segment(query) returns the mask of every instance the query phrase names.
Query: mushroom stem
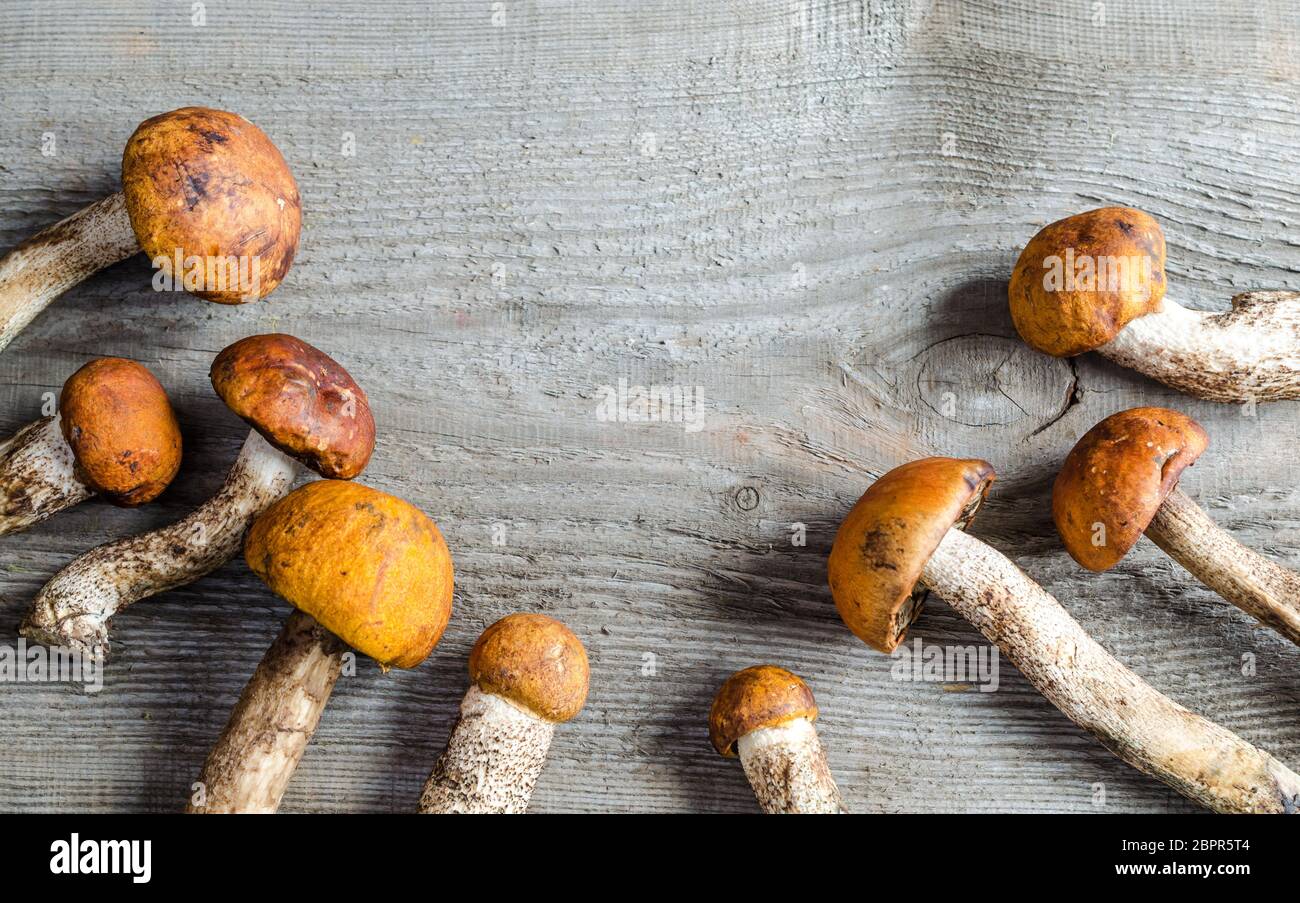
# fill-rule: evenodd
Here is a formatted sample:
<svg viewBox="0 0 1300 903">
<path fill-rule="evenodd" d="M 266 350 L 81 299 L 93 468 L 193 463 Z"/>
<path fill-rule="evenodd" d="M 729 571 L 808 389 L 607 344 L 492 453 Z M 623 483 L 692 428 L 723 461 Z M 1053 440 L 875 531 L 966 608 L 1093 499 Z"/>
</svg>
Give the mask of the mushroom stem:
<svg viewBox="0 0 1300 903">
<path fill-rule="evenodd" d="M 297 463 L 252 431 L 219 492 L 185 518 L 163 528 L 99 546 L 73 560 L 42 588 L 20 630 L 24 636 L 47 645 L 69 647 L 100 658 L 107 651 L 109 619 L 136 601 L 191 582 L 221 566 L 236 555 L 249 524 L 287 492 L 297 472 Z"/>
<path fill-rule="evenodd" d="M 1271 561 L 1239 543 L 1213 521 L 1202 507 L 1175 486 L 1168 494 L 1147 527 L 1146 536 L 1205 585 L 1239 608 L 1280 633 L 1295 644 L 1300 645 L 1300 575 Z"/>
<path fill-rule="evenodd" d="M 13 250 L 0 261 L 0 350 L 4 349 L 12 339 L 58 296 L 96 272 L 139 252 L 140 247 L 127 213 L 124 193 L 117 192 L 48 227 Z"/>
<path fill-rule="evenodd" d="M 423 814 L 521 814 L 525 812 L 544 763 L 554 732 L 554 724 L 523 710 L 500 696 L 471 685 L 462 701 L 459 717 L 445 751 L 435 764 L 420 799 L 418 811 Z"/>
<path fill-rule="evenodd" d="M 1300 777 L 1266 752 L 1261 751 L 1229 731 L 1173 702 L 1115 659 L 1083 630 L 1060 604 L 1003 555 L 958 529 L 950 529 L 924 567 L 921 580 L 982 632 L 1049 701 L 1125 761 L 1199 803 L 1224 813 L 1295 813 L 1300 811 Z"/>
<path fill-rule="evenodd" d="M 73 451 L 62 436 L 59 414 L 30 423 L 0 446 L 0 536 L 22 530 L 90 497 L 94 492 L 76 477 Z"/>
<path fill-rule="evenodd" d="M 757 729 L 739 738 L 736 748 L 746 775 L 764 812 L 768 814 L 838 814 L 847 812 L 831 773 L 814 725 L 806 718 L 796 718 L 776 726 Z"/>
<path fill-rule="evenodd" d="M 185 811 L 191 814 L 274 813 L 315 729 L 342 669 L 346 645 L 307 614 L 295 609 L 268 650 L 244 690 L 222 734 L 206 760 L 196 791 Z"/>
<path fill-rule="evenodd" d="M 1240 403 L 1300 398 L 1300 291 L 1256 291 L 1234 296 L 1231 311 L 1218 313 L 1187 309 L 1166 296 L 1159 311 L 1136 318 L 1127 324 L 1112 341 L 1096 349 L 1106 357 L 1183 392 L 1205 400 Z"/>
</svg>

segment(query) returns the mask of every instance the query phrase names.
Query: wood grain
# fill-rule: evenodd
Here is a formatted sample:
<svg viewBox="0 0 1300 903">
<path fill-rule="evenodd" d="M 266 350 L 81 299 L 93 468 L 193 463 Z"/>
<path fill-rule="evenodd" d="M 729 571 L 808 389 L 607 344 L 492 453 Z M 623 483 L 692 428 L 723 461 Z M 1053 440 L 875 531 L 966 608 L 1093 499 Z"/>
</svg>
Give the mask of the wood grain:
<svg viewBox="0 0 1300 903">
<path fill-rule="evenodd" d="M 60 2 L 0 9 L 0 248 L 116 189 L 121 148 L 140 119 L 191 102 L 238 110 L 265 129 L 294 168 L 304 202 L 302 253 L 269 301 L 230 309 L 151 290 L 143 257 L 113 267 L 61 298 L 0 355 L 0 428 L 9 433 L 39 416 L 42 399 L 91 356 L 129 355 L 151 367 L 172 395 L 186 438 L 182 474 L 157 503 L 129 512 L 91 501 L 3 544 L 0 643 L 11 644 L 28 601 L 57 568 L 96 543 L 180 518 L 219 486 L 246 432 L 209 389 L 206 368 L 222 347 L 255 331 L 289 331 L 331 353 L 368 389 L 380 436 L 366 482 L 414 501 L 440 524 L 457 561 L 457 603 L 445 639 L 419 670 L 384 675 L 368 660 L 342 678 L 285 799 L 285 811 L 411 811 L 454 722 L 470 646 L 483 627 L 512 610 L 542 611 L 572 626 L 591 654 L 591 695 L 581 716 L 557 729 L 533 811 L 757 811 L 740 767 L 710 750 L 705 720 L 714 691 L 734 669 L 770 661 L 807 679 L 823 712 L 817 728 L 852 811 L 1094 811 L 1103 784 L 1105 811 L 1188 811 L 1191 805 L 1118 761 L 1048 704 L 1004 661 L 997 693 L 902 681 L 839 623 L 825 584 L 825 562 L 838 522 L 875 475 L 929 452 L 989 458 L 1002 475 L 974 531 L 1038 578 L 1103 645 L 1159 689 L 1295 766 L 1300 763 L 1300 650 L 1224 605 L 1146 541 L 1108 575 L 1087 575 L 1068 559 L 1051 529 L 1050 481 L 1073 441 L 1101 417 L 1137 403 L 1176 406 L 1207 426 L 1212 446 L 1182 485 L 1240 540 L 1291 567 L 1300 566 L 1299 407 L 1289 401 L 1254 412 L 1190 401 L 1094 356 L 1056 362 L 1023 348 L 1006 314 L 1005 283 L 1020 246 L 1045 222 L 1103 203 L 1134 204 L 1161 219 L 1170 242 L 1169 278 L 1187 304 L 1220 310 L 1244 288 L 1299 288 L 1300 11 L 1288 0 L 1039 4 L 1030 0 L 961 2 L 533 2 L 210 3 L 198 28 L 186 3 Z M 7 751 L 0 759 L 0 810 L 176 811 L 286 610 L 240 562 L 125 613 L 101 693 L 56 684 L 0 685 Z M 598 417 L 604 390 L 621 382 L 701 391 L 703 422 L 614 423 Z M 927 643 L 982 645 L 976 630 L 936 601 L 912 630 Z"/>
</svg>

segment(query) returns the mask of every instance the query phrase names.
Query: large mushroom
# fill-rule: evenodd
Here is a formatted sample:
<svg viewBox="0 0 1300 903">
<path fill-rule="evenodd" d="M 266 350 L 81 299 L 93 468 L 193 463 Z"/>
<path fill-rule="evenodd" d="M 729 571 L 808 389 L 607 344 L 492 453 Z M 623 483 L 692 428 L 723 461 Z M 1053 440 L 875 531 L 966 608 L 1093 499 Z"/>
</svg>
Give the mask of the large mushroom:
<svg viewBox="0 0 1300 903">
<path fill-rule="evenodd" d="M 198 579 L 233 558 L 250 523 L 288 492 L 301 463 L 327 478 L 350 479 L 364 470 L 374 448 L 375 428 L 366 395 L 342 366 L 314 347 L 290 335 L 271 334 L 245 338 L 224 349 L 215 359 L 209 376 L 219 397 L 253 428 L 219 492 L 185 518 L 163 528 L 98 546 L 61 569 L 38 593 L 20 631 L 34 641 L 102 656 L 108 651 L 109 619 L 132 603 Z"/>
<path fill-rule="evenodd" d="M 64 383 L 56 413 L 29 424 L 0 445 L 0 535 L 18 532 L 96 494 L 121 507 L 135 507 L 155 499 L 176 475 L 181 459 L 181 437 L 178 424 L 163 387 L 148 369 L 136 362 L 120 358 L 101 358 L 85 364 Z"/>
<path fill-rule="evenodd" d="M 1010 312 L 1015 326 L 1025 341 L 1037 350 L 1062 358 L 1093 350 L 1191 396 L 1224 403 L 1300 398 L 1300 291 L 1255 291 L 1234 296 L 1230 312 L 1209 312 L 1185 308 L 1166 295 L 1166 242 L 1158 222 L 1148 214 L 1128 207 L 1107 207 L 1078 214 L 1046 226 L 1032 238 L 1017 260 L 1009 285 Z"/>
<path fill-rule="evenodd" d="M 846 812 L 815 727 L 818 711 L 812 692 L 800 678 L 785 669 L 771 665 L 759 665 L 736 672 L 719 688 L 709 715 L 710 740 L 721 756 L 738 757 L 763 812 L 770 814 L 836 814 Z"/>
<path fill-rule="evenodd" d="M 423 814 L 524 814 L 546 759 L 556 724 L 572 719 L 582 709 L 588 692 L 589 670 L 585 649 L 579 639 L 562 623 L 541 614 L 512 614 L 490 625 L 480 636 L 469 655 L 470 687 L 461 703 L 460 714 L 444 752 L 437 761 L 423 791 L 417 810 Z"/>
<path fill-rule="evenodd" d="M 280 152 L 259 128 L 236 114 L 200 107 L 185 107 L 143 121 L 127 143 L 122 159 L 122 189 L 35 235 L 0 261 L 0 350 L 59 295 L 100 270 L 143 250 L 174 282 L 204 300 L 233 304 L 265 297 L 277 287 L 291 266 L 300 239 L 301 213 L 298 187 Z"/>
<path fill-rule="evenodd" d="M 1300 646 L 1300 576 L 1238 543 L 1177 485 L 1184 469 L 1194 463 L 1208 445 L 1206 432 L 1196 421 L 1176 411 L 1155 407 L 1143 407 L 1120 412 L 1103 419 L 1082 437 L 1067 456 L 1054 485 L 1052 508 L 1057 529 L 1070 555 L 1082 566 L 1099 573 L 1116 565 L 1144 534 L 1207 586 L 1244 611 Z"/>
<path fill-rule="evenodd" d="M 222 734 L 207 759 L 187 811 L 194 813 L 274 813 L 327 703 L 349 647 L 371 657 L 384 667 L 414 668 L 426 658 L 440 639 L 450 616 L 453 592 L 453 565 L 447 545 L 435 524 L 409 502 L 363 485 L 335 480 L 320 480 L 305 484 L 272 506 L 248 531 L 243 554 L 250 568 L 279 596 L 296 607 L 244 690 Z"/>
<path fill-rule="evenodd" d="M 1267 753 L 1162 695 L 1093 640 L 1059 603 L 1003 555 L 965 532 L 995 475 L 987 461 L 929 458 L 902 465 L 879 478 L 852 508 L 838 531 L 829 560 L 829 584 L 841 618 L 858 637 L 877 650 L 891 653 L 919 613 L 927 591 L 934 591 L 983 633 L 1049 701 L 1125 761 L 1199 803 L 1220 812 L 1300 813 L 1300 777 Z"/>
</svg>

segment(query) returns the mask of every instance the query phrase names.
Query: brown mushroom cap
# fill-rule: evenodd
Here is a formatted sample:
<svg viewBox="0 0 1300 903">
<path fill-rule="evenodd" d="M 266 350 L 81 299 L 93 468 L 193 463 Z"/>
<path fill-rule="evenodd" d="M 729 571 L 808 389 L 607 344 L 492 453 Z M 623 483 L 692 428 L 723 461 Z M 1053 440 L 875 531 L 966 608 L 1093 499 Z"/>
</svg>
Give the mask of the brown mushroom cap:
<svg viewBox="0 0 1300 903">
<path fill-rule="evenodd" d="M 122 179 L 129 218 L 142 249 L 151 259 L 196 258 L 245 258 L 255 262 L 256 286 L 204 281 L 195 294 L 209 301 L 237 303 L 267 296 L 279 285 L 292 264 L 299 242 L 301 223 L 300 197 L 294 178 L 278 149 L 258 127 L 236 114 L 200 107 L 187 107 L 156 116 L 141 123 L 127 143 L 122 161 Z"/>
<path fill-rule="evenodd" d="M 101 358 L 85 364 L 64 383 L 60 399 L 61 433 L 74 453 L 77 474 L 83 483 L 115 504 L 129 508 L 151 501 L 163 491 L 179 470 L 182 443 L 179 425 L 163 387 L 148 369 L 136 362 L 120 358 Z"/>
<path fill-rule="evenodd" d="M 1015 327 L 1026 342 L 1035 349 L 1059 357 L 1076 355 L 1107 344 L 1133 319 L 1159 310 L 1166 290 L 1165 272 L 1166 247 L 1162 230 L 1153 216 L 1128 207 L 1106 207 L 1071 216 L 1046 226 L 1033 237 L 1017 260 L 1009 285 L 1010 310 Z M 1079 277 L 1074 287 L 1059 284 L 1049 288 L 1045 278 L 1051 273 L 1068 271 L 1067 261 L 1075 260 L 1074 275 Z M 1090 261 L 1095 281 L 1089 282 L 1085 271 L 1078 269 L 1082 261 Z"/>
<path fill-rule="evenodd" d="M 215 390 L 227 405 L 273 445 L 330 479 L 352 479 L 364 469 L 374 449 L 375 425 L 366 394 L 341 365 L 314 347 L 290 335 L 271 334 L 247 337 L 227 347 L 215 358 L 209 374 Z"/>
<path fill-rule="evenodd" d="M 920 610 L 925 593 L 914 593 L 924 566 L 950 527 L 965 527 L 973 517 L 996 473 L 987 461 L 928 457 L 902 465 L 881 476 L 859 499 L 839 528 L 828 562 L 829 582 L 835 604 L 845 624 L 870 647 L 888 653 L 896 648 Z"/>
<path fill-rule="evenodd" d="M 469 673 L 471 681 L 482 689 L 508 699 L 547 721 L 562 722 L 573 718 L 583 707 L 588 690 L 589 668 L 585 650 L 579 639 L 561 622 L 539 614 L 520 613 L 507 616 L 487 628 L 475 643 L 469 658 Z"/>
<path fill-rule="evenodd" d="M 758 729 L 775 727 L 798 718 L 815 721 L 819 714 L 812 691 L 797 675 L 775 665 L 758 665 L 736 672 L 723 684 L 715 697 L 709 716 L 710 738 L 715 749 L 724 756 L 736 756 L 735 745 L 740 738 Z"/>
<path fill-rule="evenodd" d="M 362 485 L 343 481 L 323 480 L 309 482 L 281 499 L 256 521 L 245 539 L 244 554 L 249 567 L 277 594 L 311 616 L 349 645 L 386 666 L 413 668 L 426 658 L 441 637 L 450 616 L 453 593 L 453 564 L 447 545 L 435 524 L 415 507 L 401 499 Z"/>
<path fill-rule="evenodd" d="M 1080 564 L 1093 571 L 1103 571 L 1117 564 L 1139 539 L 1164 500 L 1177 483 L 1182 471 L 1199 457 L 1209 443 L 1206 432 L 1196 421 L 1176 411 L 1155 407 L 1140 407 L 1111 415 L 1091 428 L 1069 452 L 1053 487 L 1052 515 L 1067 551 Z"/>
</svg>

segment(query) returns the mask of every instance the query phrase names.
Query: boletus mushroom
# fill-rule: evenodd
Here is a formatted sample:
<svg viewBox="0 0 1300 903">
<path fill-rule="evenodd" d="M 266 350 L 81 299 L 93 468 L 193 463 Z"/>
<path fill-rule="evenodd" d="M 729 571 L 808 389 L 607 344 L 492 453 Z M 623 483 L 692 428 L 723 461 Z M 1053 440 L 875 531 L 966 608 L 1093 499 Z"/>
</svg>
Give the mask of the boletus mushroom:
<svg viewBox="0 0 1300 903">
<path fill-rule="evenodd" d="M 556 725 L 574 718 L 583 706 L 588 692 L 589 670 L 585 649 L 579 639 L 562 623 L 541 614 L 511 614 L 489 626 L 480 636 L 469 655 L 470 687 L 461 703 L 460 714 L 444 753 L 437 761 L 423 791 L 417 810 L 423 814 L 524 814 L 546 759 Z"/>
<path fill-rule="evenodd" d="M 18 532 L 98 493 L 115 505 L 132 508 L 155 499 L 176 475 L 181 459 L 181 431 L 164 389 L 147 367 L 123 358 L 101 358 L 85 364 L 64 383 L 56 413 L 29 424 L 0 446 L 0 535 Z"/>
<path fill-rule="evenodd" d="M 937 593 L 988 638 L 1051 703 L 1125 761 L 1199 803 L 1217 811 L 1235 813 L 1300 813 L 1300 777 L 1274 758 L 1229 731 L 1170 700 L 1113 657 L 1080 626 L 1057 601 L 1004 556 L 965 532 L 996 475 L 987 461 L 929 458 L 901 465 L 878 479 L 849 512 L 835 539 L 829 562 L 829 583 L 841 618 L 858 637 L 877 650 L 890 653 L 903 639 L 929 591 Z"/>
<path fill-rule="evenodd" d="M 1195 420 L 1175 411 L 1154 406 L 1121 411 L 1100 421 L 1079 440 L 1067 456 L 1054 485 L 1052 507 L 1056 527 L 1070 555 L 1084 567 L 1100 573 L 1116 565 L 1144 535 L 1207 586 L 1238 607 L 1300 646 L 1300 575 L 1241 545 L 1211 519 L 1205 510 L 1179 488 L 1180 476 L 1208 447 L 1207 433 Z"/>
<path fill-rule="evenodd" d="M 108 650 L 109 619 L 136 601 L 194 581 L 235 557 L 249 524 L 288 492 L 301 463 L 328 479 L 352 479 L 364 469 L 374 448 L 375 426 L 366 395 L 342 366 L 314 347 L 290 335 L 273 334 L 248 337 L 225 348 L 214 360 L 210 374 L 213 387 L 229 408 L 253 427 L 219 492 L 185 518 L 163 528 L 98 546 L 63 567 L 39 592 L 20 630 L 29 639 L 102 657 Z"/>
<path fill-rule="evenodd" d="M 1166 242 L 1159 223 L 1147 213 L 1127 207 L 1107 207 L 1071 216 L 1046 226 L 1032 238 L 1017 260 L 1009 285 L 1010 312 L 1016 328 L 1025 341 L 1037 350 L 1062 358 L 1094 350 L 1119 363 L 1195 397 L 1224 403 L 1300 398 L 1300 291 L 1254 291 L 1234 296 L 1230 312 L 1207 312 L 1184 307 L 1166 295 Z"/>
<path fill-rule="evenodd" d="M 818 711 L 812 692 L 800 678 L 785 669 L 771 665 L 759 665 L 736 672 L 719 688 L 709 715 L 710 740 L 721 756 L 738 757 L 762 810 L 768 814 L 838 814 L 846 811 L 815 727 Z"/>
<path fill-rule="evenodd" d="M 298 187 L 281 153 L 259 128 L 236 114 L 200 107 L 185 107 L 143 121 L 127 143 L 122 159 L 122 189 L 35 235 L 0 261 L 0 350 L 59 295 L 100 270 L 143 250 L 174 282 L 204 300 L 233 304 L 265 297 L 279 285 L 291 265 L 299 243 L 301 215 Z"/>
<path fill-rule="evenodd" d="M 409 502 L 363 485 L 332 479 L 309 482 L 274 504 L 248 531 L 243 553 L 250 569 L 296 609 L 258 666 L 206 762 L 187 811 L 193 813 L 268 813 L 276 810 L 340 674 L 347 647 L 372 657 L 383 667 L 414 668 L 426 658 L 440 639 L 450 616 L 453 593 L 453 562 L 437 525 Z"/>
</svg>

